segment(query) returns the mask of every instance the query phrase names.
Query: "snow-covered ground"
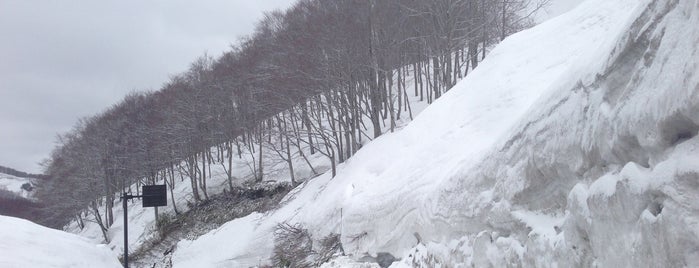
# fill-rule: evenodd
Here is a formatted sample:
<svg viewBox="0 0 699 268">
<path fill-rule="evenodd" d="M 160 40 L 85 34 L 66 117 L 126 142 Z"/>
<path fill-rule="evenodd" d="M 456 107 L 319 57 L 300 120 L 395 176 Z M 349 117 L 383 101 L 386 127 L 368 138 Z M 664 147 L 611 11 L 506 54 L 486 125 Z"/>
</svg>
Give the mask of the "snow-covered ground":
<svg viewBox="0 0 699 268">
<path fill-rule="evenodd" d="M 143 208 L 141 202 L 137 200 L 128 204 L 129 230 L 129 248 L 130 252 L 137 250 L 141 245 L 157 236 L 154 208 Z M 173 201 L 179 212 L 187 211 L 193 200 L 191 186 L 186 176 L 184 181 L 180 181 L 179 174 L 176 174 L 176 184 L 173 190 L 174 198 L 168 190 L 168 206 L 159 208 L 159 215 L 175 215 Z M 290 180 L 289 170 L 286 162 L 282 161 L 276 153 L 266 147 L 263 151 L 264 155 L 264 181 L 286 182 Z M 241 147 L 243 151 L 242 158 L 234 157 L 233 166 L 234 185 L 239 185 L 254 177 L 252 167 L 256 161 L 256 153 L 251 153 L 247 147 Z M 117 197 L 113 210 L 114 216 L 114 223 L 109 227 L 108 234 L 109 240 L 107 244 L 116 254 L 123 254 L 123 209 Z M 69 232 L 89 238 L 96 242 L 105 242 L 100 226 L 94 222 L 94 215 L 85 212 L 84 228 L 80 228 L 76 221 L 71 222 L 64 229 Z M 210 196 L 222 193 L 228 186 L 226 172 L 220 164 L 213 164 L 207 182 L 207 191 Z M 330 170 L 330 164 L 328 158 L 319 153 L 312 154 L 306 149 L 305 154 L 315 171 L 321 174 Z M 302 157 L 295 157 L 294 162 L 294 172 L 297 181 L 303 181 L 316 176 Z M 408 98 L 412 115 L 417 115 L 428 106 L 426 99 L 420 102 L 419 97 L 409 93 Z M 402 118 L 396 122 L 396 129 L 403 129 L 411 120 L 409 112 L 404 110 Z M 410 74 L 406 79 L 406 87 L 412 90 L 414 79 Z M 368 117 L 364 116 L 365 124 L 369 127 L 364 133 L 372 133 L 373 129 Z M 387 120 L 383 131 L 389 132 Z M 98 209 L 104 216 L 104 205 Z M 216 251 L 206 250 L 207 254 L 214 254 Z M 364 138 L 363 143 L 371 143 L 368 139 Z M 135 192 L 136 186 L 132 184 L 132 191 Z M 164 184 L 160 180 L 157 184 Z M 322 122 L 327 125 L 327 121 Z"/>
<path fill-rule="evenodd" d="M 540 10 L 533 14 L 534 20 L 537 24 L 545 21 L 565 13 L 571 10 L 584 1 L 585 0 L 552 0 Z M 540 3 L 536 1 L 532 1 L 532 4 Z"/>
<path fill-rule="evenodd" d="M 338 167 L 338 174 L 334 179 L 327 173 L 305 182 L 287 196 L 278 210 L 236 219 L 196 239 L 179 242 L 172 258 L 175 267 L 248 267 L 267 263 L 273 249 L 273 230 L 279 222 L 300 223 L 316 238 L 338 232 L 348 255 L 325 265 L 366 267 L 356 261 L 363 256 L 386 252 L 403 259 L 393 266 L 431 266 L 437 263 L 489 266 L 692 266 L 699 266 L 699 138 L 695 138 L 699 127 L 699 6 L 694 0 L 621 0 L 615 1 L 587 0 L 571 11 L 509 38 L 493 49 L 488 58 L 470 75 L 423 112 L 406 129 L 385 135 L 363 147 L 354 157 Z M 142 209 L 139 201 L 129 206 L 131 250 L 155 235 L 153 209 Z M 115 224 L 109 229 L 110 249 L 120 253 L 123 215 L 118 204 L 115 208 Z M 227 188 L 223 169 L 213 165 L 213 175 L 208 185 L 210 195 Z M 178 183 L 174 199 L 180 210 L 185 210 L 192 191 L 187 183 Z M 96 224 L 88 224 L 80 231 L 74 223 L 68 230 L 101 241 L 101 233 Z M 249 158 L 235 160 L 234 173 L 240 180 L 250 177 Z M 268 180 L 289 180 L 283 163 L 279 163 L 268 175 Z M 310 160 L 319 172 L 329 169 L 328 161 L 318 154 Z M 302 180 L 313 176 L 300 159 L 294 168 Z M 413 113 L 417 115 L 426 105 L 413 100 Z M 173 214 L 172 205 L 159 211 Z"/>
<path fill-rule="evenodd" d="M 0 216 L 0 267 L 11 268 L 42 267 L 83 267 L 87 268 L 102 267 L 122 267 L 117 258 L 105 245 L 97 245 L 82 237 L 72 234 L 40 226 L 29 221 L 12 217 Z"/>
<path fill-rule="evenodd" d="M 22 178 L 2 173 L 0 173 L 0 189 L 13 193 L 20 197 L 27 199 L 33 199 L 34 193 L 35 193 L 34 188 L 36 184 L 36 179 L 26 178 Z M 24 187 L 22 186 L 28 183 L 30 187 Z"/>
<path fill-rule="evenodd" d="M 440 263 L 486 266 L 608 266 L 699 267 L 699 117 L 699 4 L 694 0 L 657 1 L 649 0 L 588 0 L 570 12 L 506 39 L 492 51 L 487 59 L 470 75 L 424 111 L 404 130 L 383 136 L 362 148 L 355 156 L 340 167 L 334 179 L 328 173 L 306 182 L 287 197 L 282 208 L 267 214 L 255 214 L 231 222 L 193 241 L 180 241 L 172 259 L 175 267 L 241 267 L 265 264 L 273 248 L 273 230 L 279 222 L 301 223 L 318 239 L 332 232 L 341 234 L 344 249 L 353 261 L 364 255 L 387 252 L 403 259 L 393 266 L 433 265 Z M 346 257 L 337 261 L 349 265 Z"/>
</svg>

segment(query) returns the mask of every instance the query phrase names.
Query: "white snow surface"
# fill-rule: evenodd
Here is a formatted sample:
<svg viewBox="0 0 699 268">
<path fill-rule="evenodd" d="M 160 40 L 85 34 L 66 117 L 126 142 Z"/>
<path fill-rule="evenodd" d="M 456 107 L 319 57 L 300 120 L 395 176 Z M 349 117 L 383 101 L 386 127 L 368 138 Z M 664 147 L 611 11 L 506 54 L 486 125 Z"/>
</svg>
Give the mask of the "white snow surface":
<svg viewBox="0 0 699 268">
<path fill-rule="evenodd" d="M 341 234 L 344 249 L 352 259 L 385 251 L 403 259 L 393 266 L 430 266 L 439 263 L 485 266 L 570 267 L 580 266 L 659 267 L 699 267 L 699 114 L 699 3 L 695 0 L 587 0 L 569 12 L 503 40 L 471 74 L 424 111 L 402 131 L 385 135 L 364 146 L 354 157 L 339 167 L 336 178 L 326 174 L 306 182 L 287 196 L 278 210 L 235 220 L 193 241 L 180 241 L 172 259 L 175 267 L 248 267 L 266 263 L 273 249 L 273 229 L 279 222 L 301 223 L 318 239 L 332 232 Z"/>
<path fill-rule="evenodd" d="M 0 173 L 0 189 L 2 189 L 13 193 L 20 197 L 27 199 L 33 199 L 34 193 L 33 191 L 27 191 L 24 189 L 22 189 L 22 185 L 29 183 L 34 187 L 36 184 L 36 179 L 24 178 L 13 176 L 8 174 Z"/>
<path fill-rule="evenodd" d="M 104 245 L 97 245 L 87 239 L 74 234 L 48 228 L 38 225 L 26 220 L 4 216 L 0 216 L 0 267 L 11 268 L 44 267 L 83 267 L 87 268 L 100 267 L 122 267 L 116 256 Z"/>
<path fill-rule="evenodd" d="M 215 267 L 240 267 L 239 263 L 234 259 L 226 258 L 231 255 L 244 256 L 249 250 L 251 245 L 249 243 L 255 238 L 253 237 L 256 224 L 262 215 L 258 213 L 254 213 L 247 216 L 228 223 L 215 230 L 200 237 L 194 241 L 183 240 L 177 246 L 186 249 L 180 251 L 173 257 L 172 262 L 182 267 L 208 267 L 201 262 L 202 259 L 211 260 L 208 266 Z M 233 241 L 222 241 L 221 238 L 232 238 L 219 235 L 230 233 L 237 233 Z"/>
<path fill-rule="evenodd" d="M 553 0 L 546 5 L 535 13 L 533 18 L 536 23 L 540 23 L 552 18 L 558 16 L 567 12 L 571 10 L 584 1 L 585 0 Z M 533 0 L 532 4 L 536 4 L 538 2 Z"/>
</svg>

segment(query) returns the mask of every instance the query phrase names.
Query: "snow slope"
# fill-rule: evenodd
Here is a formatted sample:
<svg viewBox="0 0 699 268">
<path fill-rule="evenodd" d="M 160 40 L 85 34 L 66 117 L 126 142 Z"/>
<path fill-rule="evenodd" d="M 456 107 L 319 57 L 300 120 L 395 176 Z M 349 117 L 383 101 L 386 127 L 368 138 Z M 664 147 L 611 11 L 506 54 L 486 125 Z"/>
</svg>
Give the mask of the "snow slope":
<svg viewBox="0 0 699 268">
<path fill-rule="evenodd" d="M 88 209 L 84 214 L 85 220 L 83 229 L 75 220 L 65 226 L 64 230 L 98 241 L 104 242 L 117 254 L 123 254 L 123 210 L 121 205 L 118 201 L 113 209 L 114 221 L 107 233 L 109 241 L 105 242 L 100 226 L 95 222 L 93 212 Z M 141 201 L 133 201 L 128 203 L 129 233 L 129 252 L 137 251 L 140 246 L 157 237 L 155 214 L 153 208 L 143 208 Z M 194 202 L 191 192 L 191 185 L 187 181 L 176 183 L 172 192 L 168 192 L 168 206 L 159 208 L 158 214 L 175 215 L 174 203 L 180 213 L 190 209 L 189 204 Z M 289 170 L 286 162 L 282 161 L 274 151 L 265 149 L 265 181 L 274 181 L 278 182 L 289 181 Z M 233 166 L 234 185 L 239 186 L 254 176 L 252 166 L 257 160 L 252 158 L 248 148 L 243 147 L 242 158 L 234 157 Z M 207 191 L 209 195 L 219 194 L 228 188 L 226 171 L 219 165 L 212 165 L 207 184 Z M 319 153 L 311 155 L 306 149 L 305 153 L 309 162 L 314 168 L 316 172 L 324 172 L 330 170 L 330 164 L 327 158 Z M 296 180 L 302 181 L 315 176 L 305 161 L 298 156 L 294 162 L 294 168 Z M 419 97 L 410 95 L 409 100 L 412 114 L 417 115 L 428 105 L 426 101 L 420 101 Z M 396 129 L 401 129 L 411 121 L 410 116 L 406 115 L 396 122 Z M 104 206 L 100 206 L 99 211 L 104 216 Z M 130 186 L 133 193 L 137 188 L 135 184 Z M 408 81 L 407 87 L 412 87 L 412 82 Z M 371 128 L 365 132 L 371 134 Z M 161 180 L 155 184 L 164 184 Z M 368 122 L 367 116 L 364 122 Z M 214 152 L 218 148 L 212 148 Z M 370 123 L 365 123 L 370 127 Z"/>
<path fill-rule="evenodd" d="M 537 24 L 545 21 L 565 13 L 571 10 L 584 1 L 585 0 L 555 0 L 550 2 L 540 10 L 534 14 L 534 20 Z M 535 0 L 533 3 L 537 3 Z"/>
<path fill-rule="evenodd" d="M 269 214 L 236 220 L 194 241 L 180 241 L 172 259 L 176 268 L 197 262 L 198 267 L 250 266 L 264 263 L 271 253 L 274 225 L 284 221 L 304 224 L 317 239 L 331 232 L 340 233 L 344 249 L 356 259 L 367 253 L 389 252 L 404 259 L 394 266 L 443 263 L 483 266 L 674 266 L 699 266 L 699 138 L 695 137 L 699 128 L 699 4 L 694 0 L 588 0 L 565 14 L 505 39 L 473 73 L 424 111 L 403 131 L 385 135 L 364 147 L 340 168 L 335 179 L 326 174 L 307 182 L 288 196 L 281 208 Z M 248 245 L 231 249 L 207 245 Z"/>
<path fill-rule="evenodd" d="M 123 210 L 119 200 L 113 207 L 114 222 L 108 229 L 107 233 L 108 241 L 106 241 L 100 227 L 96 222 L 93 209 L 86 209 L 83 214 L 83 228 L 75 219 L 65 226 L 64 230 L 98 241 L 105 242 L 116 253 L 121 255 L 123 251 Z M 138 251 L 140 246 L 158 239 L 154 208 L 143 208 L 141 202 L 137 200 L 128 203 L 129 237 L 129 248 L 130 252 Z M 307 145 L 303 150 L 308 162 L 297 154 L 293 156 L 295 180 L 304 181 L 331 169 L 330 161 L 320 153 L 311 154 Z M 192 195 L 191 184 L 187 182 L 187 175 L 179 173 L 174 176 L 185 179 L 176 183 L 173 190 L 168 193 L 168 206 L 158 208 L 159 215 L 175 215 L 175 205 L 180 213 L 188 211 L 194 201 Z M 290 181 L 288 164 L 277 153 L 265 147 L 263 151 L 264 157 L 264 180 L 278 182 Z M 242 159 L 234 155 L 233 164 L 233 182 L 234 186 L 240 186 L 254 177 L 253 165 L 257 165 L 257 153 L 250 151 L 250 147 L 242 146 Z M 207 191 L 210 196 L 220 194 L 228 187 L 226 170 L 219 164 L 208 167 L 211 172 L 207 181 Z M 409 103 L 410 111 L 404 107 L 403 116 L 396 120 L 396 129 L 402 129 L 412 120 L 412 116 L 418 114 L 428 106 L 427 100 L 411 94 L 407 98 Z M 363 133 L 373 133 L 373 128 L 368 115 L 363 115 L 364 125 L 368 127 Z M 412 88 L 415 79 L 408 73 L 405 87 Z M 160 262 L 161 260 L 148 260 L 138 259 L 140 263 L 153 262 Z M 330 129 L 328 120 L 324 118 L 322 122 L 326 129 Z M 100 215 L 105 215 L 104 205 L 98 208 Z M 364 145 L 372 140 L 363 137 L 361 141 Z M 389 133 L 390 129 L 385 122 L 383 131 Z M 137 185 L 130 185 L 131 192 L 136 192 Z M 212 152 L 218 152 L 218 147 L 212 147 Z M 251 148 L 258 148 L 256 142 Z M 161 179 L 155 184 L 163 184 Z M 398 79 L 396 74 L 393 79 Z M 309 165 L 313 166 L 312 170 Z M 115 200 L 119 199 L 118 195 Z"/>
<path fill-rule="evenodd" d="M 36 184 L 36 179 L 26 178 L 22 178 L 2 173 L 0 173 L 0 189 L 8 191 L 13 193 L 20 197 L 27 199 L 33 199 L 34 191 L 28 191 L 22 188 L 23 184 L 29 183 L 34 188 Z"/>
<path fill-rule="evenodd" d="M 106 246 L 94 244 L 82 237 L 37 225 L 29 221 L 11 217 L 0 216 L 0 267 L 13 268 L 38 267 L 113 267 L 122 267 L 117 258 Z"/>
</svg>

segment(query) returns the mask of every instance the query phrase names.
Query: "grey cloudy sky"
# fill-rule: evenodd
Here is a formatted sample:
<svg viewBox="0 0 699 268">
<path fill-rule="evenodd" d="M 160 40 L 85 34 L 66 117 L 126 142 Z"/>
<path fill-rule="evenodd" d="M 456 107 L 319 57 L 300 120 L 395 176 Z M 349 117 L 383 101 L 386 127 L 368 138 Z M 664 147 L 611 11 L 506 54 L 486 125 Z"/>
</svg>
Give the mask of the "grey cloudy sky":
<svg viewBox="0 0 699 268">
<path fill-rule="evenodd" d="M 184 71 L 195 58 L 206 52 L 216 57 L 239 38 L 250 33 L 264 11 L 288 8 L 295 0 L 199 0 L 195 1 L 173 0 L 125 0 L 113 1 L 69 0 L 63 1 L 1 0 L 0 5 L 0 164 L 29 172 L 41 172 L 39 162 L 46 158 L 55 144 L 56 134 L 68 131 L 79 118 L 93 115 L 116 103 L 130 91 L 156 90 L 173 74 Z"/>
</svg>

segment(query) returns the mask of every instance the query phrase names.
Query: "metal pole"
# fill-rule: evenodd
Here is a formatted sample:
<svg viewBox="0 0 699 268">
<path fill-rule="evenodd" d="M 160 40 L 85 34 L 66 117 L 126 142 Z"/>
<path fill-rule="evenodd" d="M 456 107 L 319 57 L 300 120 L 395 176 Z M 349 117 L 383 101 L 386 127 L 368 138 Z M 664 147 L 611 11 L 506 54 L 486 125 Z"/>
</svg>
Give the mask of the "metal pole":
<svg viewBox="0 0 699 268">
<path fill-rule="evenodd" d="M 124 222 L 124 267 L 127 268 L 129 267 L 128 260 L 128 225 L 127 202 L 129 198 L 126 193 L 123 193 L 122 198 Z"/>
</svg>

